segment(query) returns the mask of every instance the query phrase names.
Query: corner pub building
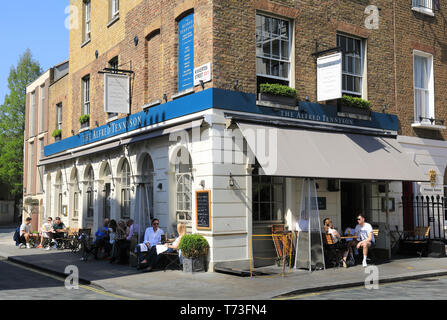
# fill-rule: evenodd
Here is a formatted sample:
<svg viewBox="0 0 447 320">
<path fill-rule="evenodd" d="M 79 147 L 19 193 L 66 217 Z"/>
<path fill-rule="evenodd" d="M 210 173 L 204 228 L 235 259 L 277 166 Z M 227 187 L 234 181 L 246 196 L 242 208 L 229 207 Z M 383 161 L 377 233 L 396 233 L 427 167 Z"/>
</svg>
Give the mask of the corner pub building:
<svg viewBox="0 0 447 320">
<path fill-rule="evenodd" d="M 161 228 L 170 234 L 175 233 L 177 222 L 186 222 L 188 232 L 203 234 L 210 244 L 209 271 L 219 262 L 250 260 L 250 239 L 253 234 L 270 233 L 272 224 L 284 224 L 286 229 L 295 230 L 299 213 L 303 179 L 310 178 L 316 182 L 320 217 L 330 217 L 339 230 L 355 225 L 355 215 L 363 211 L 369 221 L 380 225 L 384 232 L 376 245 L 390 254 L 389 226 L 403 227 L 402 208 L 396 204 L 395 208 L 381 204 L 402 197 L 402 182 L 429 183 L 428 173 L 404 151 L 397 138 L 401 130 L 394 93 L 393 31 L 386 26 L 392 23 L 393 4 L 382 3 L 381 30 L 364 28 L 365 10 L 363 5 L 342 0 L 339 10 L 332 10 L 325 1 L 271 1 L 187 0 L 87 1 L 71 0 L 72 14 L 79 19 L 80 27 L 70 29 L 69 58 L 69 73 L 63 88 L 53 88 L 67 92 L 66 100 L 54 100 L 50 87 L 49 133 L 60 127 L 60 136 L 47 146 L 38 166 L 44 167 L 45 216 L 62 216 L 66 226 L 97 228 L 106 216 L 117 220 L 132 218 L 144 227 L 148 226 L 150 216 L 159 218 Z M 329 83 L 317 88 L 317 58 L 331 57 L 334 52 L 341 55 L 340 84 L 341 92 L 371 100 L 372 111 L 365 116 L 339 110 L 334 99 L 320 100 L 317 95 L 333 90 Z M 258 93 L 261 83 L 282 83 L 298 90 L 298 100 L 291 105 L 267 99 Z M 273 248 L 271 244 L 254 248 L 263 254 Z M 89 118 L 81 124 L 79 118 L 85 115 Z"/>
</svg>

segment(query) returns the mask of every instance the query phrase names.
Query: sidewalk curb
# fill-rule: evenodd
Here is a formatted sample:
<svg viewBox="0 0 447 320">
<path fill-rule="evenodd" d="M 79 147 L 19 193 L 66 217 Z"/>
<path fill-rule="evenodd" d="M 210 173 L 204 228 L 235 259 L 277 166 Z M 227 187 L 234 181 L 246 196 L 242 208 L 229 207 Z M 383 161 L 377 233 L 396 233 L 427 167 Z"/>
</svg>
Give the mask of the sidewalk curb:
<svg viewBox="0 0 447 320">
<path fill-rule="evenodd" d="M 364 287 L 365 283 L 364 281 L 354 281 L 352 282 L 342 283 L 316 287 L 306 288 L 295 290 L 289 292 L 274 296 L 270 299 L 276 299 L 281 300 L 281 298 L 286 298 L 295 295 L 300 295 L 308 293 L 313 293 L 333 290 L 338 289 L 343 289 L 357 287 Z M 429 271 L 422 273 L 412 275 L 408 275 L 393 277 L 389 277 L 381 279 L 379 277 L 379 285 L 383 284 L 413 280 L 434 277 L 447 276 L 447 271 L 443 270 L 438 270 L 434 271 Z"/>
</svg>

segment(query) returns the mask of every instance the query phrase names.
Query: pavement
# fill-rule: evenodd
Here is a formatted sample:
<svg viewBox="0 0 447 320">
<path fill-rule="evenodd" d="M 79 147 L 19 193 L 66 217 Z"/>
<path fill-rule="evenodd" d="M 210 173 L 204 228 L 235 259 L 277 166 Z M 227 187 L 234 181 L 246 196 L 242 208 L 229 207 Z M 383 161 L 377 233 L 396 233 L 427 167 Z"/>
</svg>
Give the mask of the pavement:
<svg viewBox="0 0 447 320">
<path fill-rule="evenodd" d="M 80 283 L 89 284 L 116 295 L 137 299 L 172 300 L 259 300 L 280 299 L 287 296 L 342 288 L 357 287 L 363 287 L 367 278 L 370 274 L 361 266 L 355 266 L 347 269 L 341 268 L 321 270 L 312 272 L 294 269 L 283 277 L 279 275 L 259 276 L 251 278 L 213 272 L 190 274 L 175 270 L 155 271 L 148 273 L 142 273 L 128 266 L 111 264 L 106 261 L 96 261 L 91 258 L 86 262 L 80 260 L 80 254 L 74 254 L 66 250 L 20 249 L 12 242 L 13 229 L 0 227 L 0 256 L 12 262 L 60 276 L 65 274 L 65 268 L 70 265 L 76 265 L 79 270 Z M 447 258 L 424 258 L 393 259 L 389 262 L 377 265 L 380 284 L 401 281 L 447 275 Z"/>
</svg>

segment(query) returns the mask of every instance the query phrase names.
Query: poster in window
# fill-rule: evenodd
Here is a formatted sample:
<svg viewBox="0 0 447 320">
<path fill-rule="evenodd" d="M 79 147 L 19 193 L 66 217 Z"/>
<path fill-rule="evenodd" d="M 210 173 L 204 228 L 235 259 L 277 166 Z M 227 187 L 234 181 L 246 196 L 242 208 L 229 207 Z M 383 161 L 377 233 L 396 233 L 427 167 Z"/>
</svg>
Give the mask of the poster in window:
<svg viewBox="0 0 447 320">
<path fill-rule="evenodd" d="M 202 191 L 196 191 L 196 222 L 198 230 L 211 230 L 211 190 L 204 190 Z"/>
<path fill-rule="evenodd" d="M 317 59 L 317 98 L 318 102 L 331 100 L 338 99 L 342 97 L 342 53 L 340 52 L 334 54 L 321 57 Z"/>
</svg>

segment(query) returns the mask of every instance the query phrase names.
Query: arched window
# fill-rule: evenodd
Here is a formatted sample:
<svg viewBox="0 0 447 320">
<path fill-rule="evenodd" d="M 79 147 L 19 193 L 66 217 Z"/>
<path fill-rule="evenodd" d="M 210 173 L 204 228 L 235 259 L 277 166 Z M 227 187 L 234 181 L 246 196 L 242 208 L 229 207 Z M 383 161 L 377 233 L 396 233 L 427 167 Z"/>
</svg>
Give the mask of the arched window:
<svg viewBox="0 0 447 320">
<path fill-rule="evenodd" d="M 126 219 L 130 218 L 130 194 L 131 184 L 130 180 L 131 176 L 130 168 L 129 164 L 127 160 L 125 160 L 122 165 L 120 173 L 121 183 L 121 217 L 122 219 Z"/>
<path fill-rule="evenodd" d="M 176 192 L 176 214 L 178 222 L 190 223 L 192 219 L 192 166 L 191 157 L 188 155 L 189 161 L 183 163 L 181 155 L 182 150 L 179 150 L 176 161 L 175 170 Z"/>
<path fill-rule="evenodd" d="M 63 207 L 62 203 L 63 203 L 62 184 L 62 174 L 60 170 L 57 174 L 56 178 L 56 182 L 55 186 L 56 191 L 57 207 L 56 215 L 62 217 L 63 215 Z"/>
<path fill-rule="evenodd" d="M 87 193 L 86 191 L 87 197 L 87 218 L 89 218 L 93 217 L 94 213 L 93 205 L 94 199 L 94 190 L 93 192 L 94 184 L 94 175 L 93 168 L 90 166 L 87 172 L 86 181 L 87 179 Z"/>
</svg>

